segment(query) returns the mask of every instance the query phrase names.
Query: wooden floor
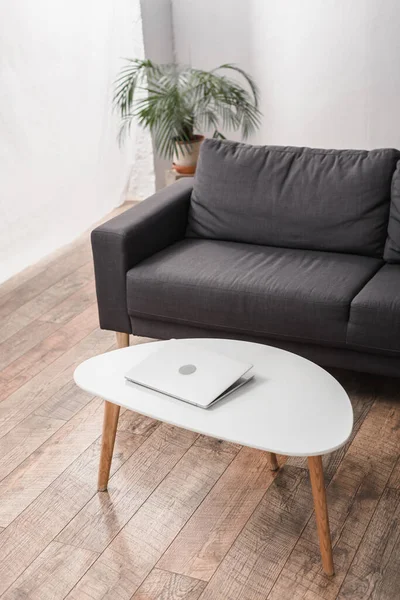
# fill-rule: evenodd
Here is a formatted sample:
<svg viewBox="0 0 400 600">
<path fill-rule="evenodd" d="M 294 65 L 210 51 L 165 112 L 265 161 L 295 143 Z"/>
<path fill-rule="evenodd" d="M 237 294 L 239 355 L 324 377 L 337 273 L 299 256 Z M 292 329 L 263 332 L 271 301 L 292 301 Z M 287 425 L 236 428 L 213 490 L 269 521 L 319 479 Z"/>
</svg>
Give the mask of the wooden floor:
<svg viewBox="0 0 400 600">
<path fill-rule="evenodd" d="M 10 280 L 0 288 L 0 595 L 1 599 L 158 600 L 301 600 L 394 600 L 400 598 L 400 381 L 345 372 L 334 372 L 350 394 L 355 412 L 354 435 L 345 448 L 324 459 L 337 576 L 329 580 L 321 571 L 308 475 L 304 459 L 289 459 L 277 474 L 270 473 L 266 453 L 199 436 L 122 410 L 108 494 L 95 492 L 102 418 L 102 401 L 79 390 L 72 381 L 73 370 L 82 360 L 115 347 L 114 335 L 98 328 L 89 240 L 87 236 Z M 147 341 L 134 337 L 133 344 Z"/>
</svg>

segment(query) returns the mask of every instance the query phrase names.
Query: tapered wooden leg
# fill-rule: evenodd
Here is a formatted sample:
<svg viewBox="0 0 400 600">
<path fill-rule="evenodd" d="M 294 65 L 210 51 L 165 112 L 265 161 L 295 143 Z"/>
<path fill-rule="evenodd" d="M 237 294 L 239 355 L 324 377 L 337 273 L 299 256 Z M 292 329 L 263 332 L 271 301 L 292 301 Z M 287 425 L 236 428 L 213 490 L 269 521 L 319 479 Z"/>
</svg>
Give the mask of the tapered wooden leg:
<svg viewBox="0 0 400 600">
<path fill-rule="evenodd" d="M 116 337 L 118 348 L 122 348 L 130 346 L 129 345 L 129 334 L 125 333 L 116 332 Z"/>
<path fill-rule="evenodd" d="M 269 459 L 270 469 L 273 471 L 275 471 L 279 469 L 279 465 L 277 459 L 277 455 L 274 453 L 269 453 Z"/>
<path fill-rule="evenodd" d="M 308 457 L 308 463 L 312 489 L 319 542 L 323 568 L 325 573 L 331 577 L 334 573 L 334 569 L 332 553 L 332 548 L 329 524 L 326 495 L 323 472 L 322 460 L 321 456 Z"/>
<path fill-rule="evenodd" d="M 98 476 L 98 491 L 106 491 L 109 477 L 113 453 L 118 422 L 120 407 L 105 400 L 104 407 L 103 428 L 100 460 Z M 118 347 L 121 348 L 129 346 L 129 335 L 125 333 L 121 333 L 117 332 L 116 334 Z"/>
<path fill-rule="evenodd" d="M 117 427 L 120 409 L 120 406 L 109 402 L 105 400 L 104 407 L 103 427 L 101 453 L 98 476 L 98 491 L 101 492 L 106 491 L 108 483 L 114 447 Z"/>
</svg>

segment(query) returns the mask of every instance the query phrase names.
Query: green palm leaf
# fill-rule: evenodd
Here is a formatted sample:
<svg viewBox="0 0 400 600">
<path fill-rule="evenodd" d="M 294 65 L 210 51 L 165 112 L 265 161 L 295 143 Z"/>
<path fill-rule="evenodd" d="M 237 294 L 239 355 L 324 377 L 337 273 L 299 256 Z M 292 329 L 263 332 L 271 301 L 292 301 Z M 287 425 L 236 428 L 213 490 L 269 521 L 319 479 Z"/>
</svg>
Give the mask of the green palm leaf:
<svg viewBox="0 0 400 600">
<path fill-rule="evenodd" d="M 180 67 L 173 64 L 159 65 L 147 60 L 129 59 L 116 80 L 113 100 L 114 106 L 121 118 L 121 125 L 119 137 L 121 143 L 130 132 L 132 124 L 135 120 L 142 126 L 151 130 L 157 151 L 166 158 L 173 158 L 176 140 L 189 145 L 196 131 L 214 130 L 213 137 L 225 139 L 221 131 L 240 130 L 243 138 L 247 138 L 259 126 L 261 114 L 258 108 L 258 89 L 252 78 L 243 70 L 233 64 L 225 64 L 209 72 L 187 67 Z M 224 70 L 228 73 L 236 74 L 245 81 L 246 88 L 235 80 L 222 73 Z"/>
</svg>

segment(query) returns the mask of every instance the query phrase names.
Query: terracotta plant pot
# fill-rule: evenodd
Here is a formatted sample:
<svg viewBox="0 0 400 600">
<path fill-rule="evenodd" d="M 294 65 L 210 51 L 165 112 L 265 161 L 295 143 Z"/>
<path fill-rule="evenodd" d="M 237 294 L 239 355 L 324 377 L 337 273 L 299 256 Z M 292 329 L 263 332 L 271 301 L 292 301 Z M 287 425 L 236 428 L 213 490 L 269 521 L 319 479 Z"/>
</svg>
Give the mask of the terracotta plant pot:
<svg viewBox="0 0 400 600">
<path fill-rule="evenodd" d="M 201 135 L 195 135 L 193 141 L 185 143 L 181 141 L 175 142 L 175 149 L 173 167 L 178 173 L 185 174 L 194 174 L 195 172 L 201 144 L 205 137 Z"/>
</svg>

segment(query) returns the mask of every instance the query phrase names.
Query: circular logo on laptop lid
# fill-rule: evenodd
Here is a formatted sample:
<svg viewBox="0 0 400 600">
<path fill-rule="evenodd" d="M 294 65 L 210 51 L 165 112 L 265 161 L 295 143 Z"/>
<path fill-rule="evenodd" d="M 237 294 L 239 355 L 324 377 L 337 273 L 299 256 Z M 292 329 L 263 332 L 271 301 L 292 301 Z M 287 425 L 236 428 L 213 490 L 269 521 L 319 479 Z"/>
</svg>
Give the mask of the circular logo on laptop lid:
<svg viewBox="0 0 400 600">
<path fill-rule="evenodd" d="M 179 369 L 179 373 L 185 375 L 189 375 L 193 373 L 197 370 L 195 365 L 191 364 L 186 364 L 188 365 L 182 365 Z"/>
</svg>

